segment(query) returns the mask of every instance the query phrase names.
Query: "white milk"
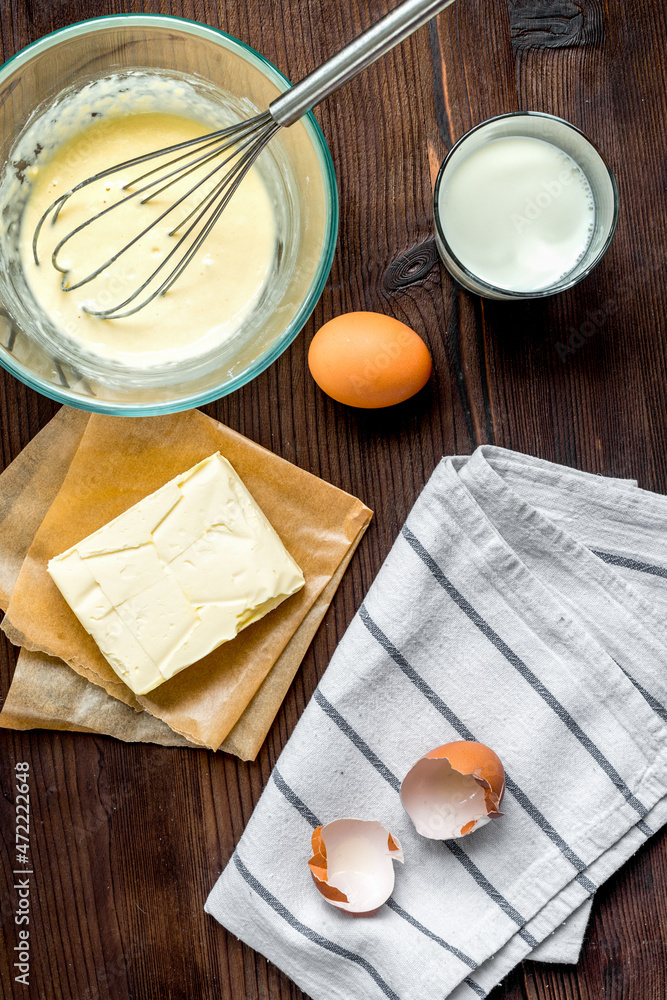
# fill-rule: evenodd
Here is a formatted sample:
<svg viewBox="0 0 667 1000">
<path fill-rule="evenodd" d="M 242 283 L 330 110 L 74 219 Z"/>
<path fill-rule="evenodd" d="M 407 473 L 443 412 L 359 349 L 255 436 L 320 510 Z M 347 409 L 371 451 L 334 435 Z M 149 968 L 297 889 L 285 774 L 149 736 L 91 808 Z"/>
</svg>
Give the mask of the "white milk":
<svg viewBox="0 0 667 1000">
<path fill-rule="evenodd" d="M 549 142 L 531 137 L 518 136 L 494 139 L 470 154 L 444 178 L 440 189 L 439 210 L 442 229 L 452 252 L 471 273 L 491 285 L 508 290 L 528 292 L 548 287 L 569 273 L 582 258 L 591 239 L 595 217 L 594 201 L 589 184 L 582 170 L 570 156 Z"/>
</svg>

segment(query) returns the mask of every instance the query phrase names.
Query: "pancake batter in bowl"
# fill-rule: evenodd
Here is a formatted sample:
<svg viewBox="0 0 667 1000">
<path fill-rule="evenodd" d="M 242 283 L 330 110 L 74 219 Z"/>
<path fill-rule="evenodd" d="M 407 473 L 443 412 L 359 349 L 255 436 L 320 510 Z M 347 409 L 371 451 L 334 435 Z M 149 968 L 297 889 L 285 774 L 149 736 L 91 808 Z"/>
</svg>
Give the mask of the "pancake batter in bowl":
<svg viewBox="0 0 667 1000">
<path fill-rule="evenodd" d="M 192 261 L 165 295 L 160 295 L 131 317 L 107 319 L 92 316 L 84 309 L 108 309 L 124 301 L 165 258 L 179 237 L 168 233 L 202 197 L 201 189 L 171 213 L 98 277 L 71 292 L 60 290 L 62 274 L 51 265 L 51 253 L 59 241 L 81 223 L 124 196 L 122 186 L 162 161 L 154 161 L 112 175 L 77 192 L 64 206 L 54 226 L 49 219 L 41 231 L 38 246 L 39 265 L 33 261 L 32 235 L 42 214 L 57 197 L 100 170 L 147 152 L 208 133 L 212 126 L 175 114 L 151 111 L 98 118 L 56 149 L 46 162 L 39 161 L 25 173 L 32 187 L 23 212 L 20 234 L 20 260 L 31 293 L 62 336 L 76 343 L 81 350 L 133 368 L 156 367 L 205 355 L 238 333 L 261 299 L 276 258 L 277 230 L 273 202 L 258 169 L 253 166 Z M 195 183 L 192 176 L 141 206 L 139 196 L 93 223 L 67 243 L 57 257 L 60 265 L 68 268 L 66 284 L 75 284 L 115 254 Z M 168 263 L 160 274 L 163 281 L 171 269 Z M 207 182 L 210 189 L 221 174 Z"/>
</svg>

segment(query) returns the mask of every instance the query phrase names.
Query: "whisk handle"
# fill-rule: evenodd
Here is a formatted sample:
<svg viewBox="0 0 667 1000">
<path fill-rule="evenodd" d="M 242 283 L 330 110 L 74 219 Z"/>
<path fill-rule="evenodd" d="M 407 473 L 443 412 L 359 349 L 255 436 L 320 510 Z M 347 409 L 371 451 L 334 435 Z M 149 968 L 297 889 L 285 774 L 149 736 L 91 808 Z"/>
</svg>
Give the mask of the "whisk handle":
<svg viewBox="0 0 667 1000">
<path fill-rule="evenodd" d="M 406 0 L 295 85 L 273 101 L 270 105 L 269 110 L 274 120 L 283 126 L 289 126 L 359 73 L 406 38 L 450 4 L 454 0 Z"/>
</svg>

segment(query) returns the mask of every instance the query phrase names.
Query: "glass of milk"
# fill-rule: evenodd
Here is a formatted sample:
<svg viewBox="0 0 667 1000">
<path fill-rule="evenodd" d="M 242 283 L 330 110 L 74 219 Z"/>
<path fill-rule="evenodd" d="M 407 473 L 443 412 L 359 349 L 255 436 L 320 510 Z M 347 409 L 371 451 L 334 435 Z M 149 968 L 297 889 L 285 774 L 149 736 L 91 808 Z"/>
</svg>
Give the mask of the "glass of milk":
<svg viewBox="0 0 667 1000">
<path fill-rule="evenodd" d="M 539 112 L 518 112 L 498 116 L 475 127 L 458 141 L 442 164 L 435 184 L 434 205 L 437 244 L 441 258 L 454 278 L 468 290 L 485 297 L 504 300 L 544 297 L 570 288 L 593 270 L 608 248 L 617 224 L 618 194 L 614 176 L 597 149 L 578 128 L 559 118 Z"/>
</svg>

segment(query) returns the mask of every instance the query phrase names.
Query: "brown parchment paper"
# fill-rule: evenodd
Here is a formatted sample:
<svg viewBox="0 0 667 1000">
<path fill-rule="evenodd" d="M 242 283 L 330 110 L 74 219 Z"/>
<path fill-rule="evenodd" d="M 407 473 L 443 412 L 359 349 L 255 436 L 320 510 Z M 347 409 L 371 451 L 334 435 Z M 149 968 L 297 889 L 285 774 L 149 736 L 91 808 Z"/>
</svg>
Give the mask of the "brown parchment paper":
<svg viewBox="0 0 667 1000">
<path fill-rule="evenodd" d="M 39 436 L 53 434 L 44 462 L 52 467 L 52 481 L 63 483 L 25 555 L 3 626 L 11 640 L 31 651 L 62 659 L 75 671 L 133 709 L 144 709 L 192 743 L 217 748 L 228 738 L 223 747 L 248 759 L 255 756 L 372 513 L 358 500 L 295 467 L 197 411 L 165 417 L 131 420 L 61 411 Z M 137 699 L 119 680 L 70 611 L 46 572 L 46 561 L 217 449 L 229 458 L 305 572 L 306 588 L 234 640 L 144 698 Z M 117 705 L 113 727 L 106 714 L 105 728 L 97 725 L 92 708 L 82 720 L 71 685 L 70 711 L 62 704 L 49 710 L 47 698 L 37 703 L 38 692 L 59 684 L 52 661 L 21 654 L 14 681 L 0 717 L 0 724 L 20 728 L 35 727 L 37 717 L 53 724 L 68 723 L 67 728 L 107 732 L 125 739 L 143 739 L 145 721 L 138 723 Z M 0 594 L 10 588 L 21 546 L 16 546 L 5 560 L 6 539 L 0 522 Z M 58 436 L 51 426 L 58 421 L 71 440 L 79 435 L 79 444 L 63 480 L 60 453 L 56 454 Z M 12 467 L 0 477 L 3 498 L 12 494 L 4 482 Z M 30 494 L 19 490 L 21 505 L 29 505 Z M 39 671 L 42 687 L 27 682 Z M 159 729 L 160 741 L 168 744 L 170 737 Z"/>
<path fill-rule="evenodd" d="M 35 535 L 64 479 L 88 422 L 89 414 L 63 406 L 56 415 L 29 443 L 0 476 L 0 609 L 6 611 L 23 562 Z"/>
<path fill-rule="evenodd" d="M 20 652 L 11 685 L 0 715 L 0 727 L 21 730 L 40 728 L 105 734 L 129 742 L 149 742 L 167 746 L 194 746 L 150 713 L 136 710 L 107 694 L 102 687 L 91 683 L 60 660 L 39 652 L 31 652 L 23 648 Z M 361 532 L 329 583 L 325 588 L 219 749 L 234 754 L 244 760 L 255 760 L 304 655 L 331 601 L 361 536 Z"/>
<path fill-rule="evenodd" d="M 12 682 L 0 716 L 0 724 L 5 728 L 24 730 L 37 728 L 74 731 L 111 735 L 129 742 L 150 742 L 168 746 L 191 746 L 184 737 L 175 733 L 163 722 L 143 711 L 138 712 L 109 695 L 100 686 L 92 684 L 62 661 L 42 653 L 21 649 Z"/>
</svg>

